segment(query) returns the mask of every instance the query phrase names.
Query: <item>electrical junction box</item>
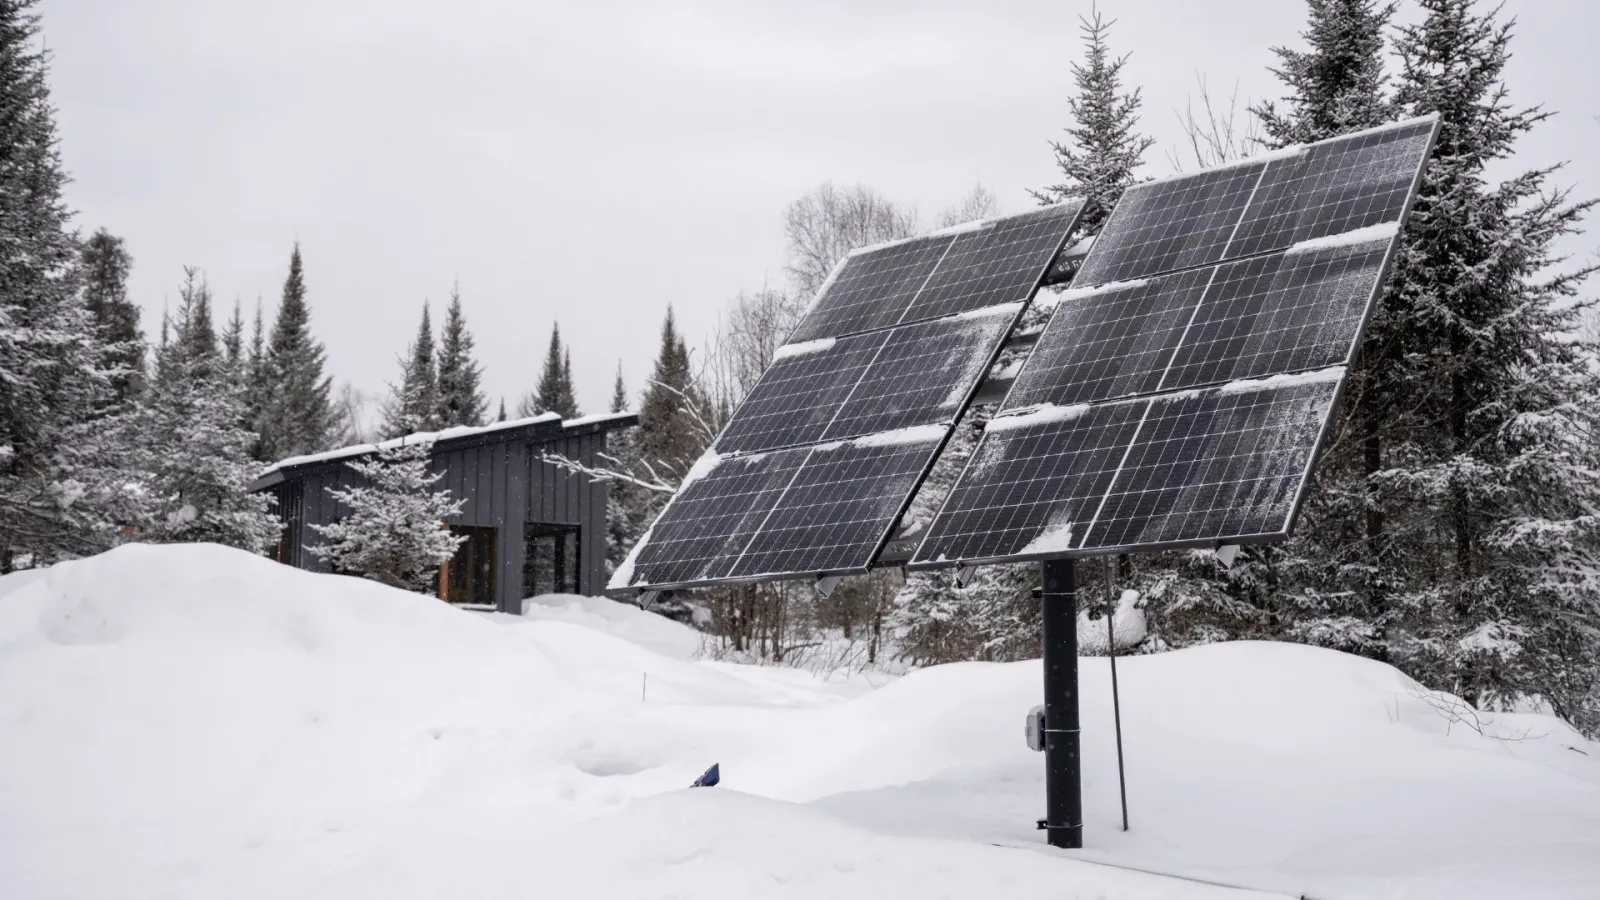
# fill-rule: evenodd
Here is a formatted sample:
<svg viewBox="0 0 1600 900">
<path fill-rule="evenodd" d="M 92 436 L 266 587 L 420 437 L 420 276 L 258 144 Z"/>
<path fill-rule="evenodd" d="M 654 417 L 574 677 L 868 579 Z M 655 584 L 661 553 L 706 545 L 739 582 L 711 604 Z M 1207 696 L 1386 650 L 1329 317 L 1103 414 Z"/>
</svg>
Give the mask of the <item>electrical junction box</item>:
<svg viewBox="0 0 1600 900">
<path fill-rule="evenodd" d="M 1027 715 L 1025 725 L 1025 734 L 1028 747 L 1035 752 L 1042 752 L 1045 748 L 1045 708 L 1042 704 L 1033 708 Z"/>
</svg>

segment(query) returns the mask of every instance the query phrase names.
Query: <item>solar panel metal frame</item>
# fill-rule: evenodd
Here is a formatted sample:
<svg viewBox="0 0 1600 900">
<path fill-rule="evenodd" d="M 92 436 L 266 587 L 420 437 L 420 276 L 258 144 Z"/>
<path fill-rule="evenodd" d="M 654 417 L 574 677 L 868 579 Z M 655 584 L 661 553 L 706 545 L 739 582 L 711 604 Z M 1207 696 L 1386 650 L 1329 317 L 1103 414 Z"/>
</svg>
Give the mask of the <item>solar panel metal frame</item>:
<svg viewBox="0 0 1600 900">
<path fill-rule="evenodd" d="M 1384 262 L 1351 340 L 1351 348 L 1342 365 L 1346 371 L 1338 380 L 1330 405 L 1299 481 L 1283 529 L 1271 532 L 1234 536 L 1033 553 L 1020 553 L 958 559 L 918 560 L 923 548 L 934 535 L 933 522 L 939 521 L 950 498 L 948 494 L 909 560 L 902 566 L 909 571 L 925 571 L 945 568 L 1042 561 L 1050 559 L 1083 558 L 1133 552 L 1158 552 L 1187 549 L 1209 549 L 1232 544 L 1245 545 L 1278 542 L 1290 537 L 1306 498 L 1308 483 L 1326 447 L 1327 438 L 1340 412 L 1349 378 L 1349 368 L 1357 362 L 1364 337 L 1377 305 L 1392 276 L 1405 226 L 1415 205 L 1440 133 L 1439 118 L 1435 115 L 1406 121 L 1414 124 L 1432 118 L 1433 125 L 1405 201 L 1398 215 L 1398 226 L 1390 239 Z M 1281 251 L 1273 250 L 1233 259 L 1215 261 L 1157 273 L 1149 273 L 1151 277 L 1228 263 Z M 1097 402 L 1093 405 L 1149 400 L 1174 391 L 1159 391 Z M 968 467 L 977 459 L 979 448 L 975 448 Z M 954 484 L 960 485 L 965 474 L 965 466 Z M 1403 127 L 1403 123 L 1395 123 L 1387 127 Z M 1216 389 L 1209 385 L 1198 390 Z"/>
<path fill-rule="evenodd" d="M 756 583 L 812 577 L 838 577 L 865 574 L 871 570 L 893 536 L 896 524 L 902 521 L 920 489 L 950 441 L 957 423 L 971 405 L 982 386 L 984 379 L 981 374 L 970 385 L 952 412 L 950 422 L 943 426 L 943 435 L 936 443 L 884 531 L 875 543 L 865 565 L 843 569 L 765 574 L 756 576 L 699 578 L 657 583 L 633 581 L 626 585 L 608 586 L 607 593 L 630 594 L 642 591 L 681 590 L 725 584 Z M 1081 218 L 1083 202 L 1068 201 L 1060 206 L 1076 205 L 1066 216 L 1066 224 L 1053 251 L 1038 268 L 1030 289 L 1019 300 L 1006 300 L 991 306 L 1000 306 L 1016 302 L 1017 308 L 980 372 L 988 373 L 1002 355 L 1008 338 L 1033 302 L 1061 253 L 1074 235 Z M 682 494 L 682 490 L 676 492 L 652 523 L 652 528 L 664 518 Z M 819 293 L 819 298 L 848 261 L 848 257 L 838 263 Z M 818 444 L 803 444 L 764 452 L 775 453 L 798 449 L 814 449 Z M 939 319 L 925 319 L 914 322 L 898 323 L 875 330 L 906 327 Z M 630 561 L 648 539 L 648 532 L 629 555 Z M 761 532 L 758 528 L 746 546 L 752 545 Z M 801 332 L 798 324 L 795 332 L 788 336 L 786 344 Z M 730 456 L 728 460 L 737 460 L 740 456 Z M 853 335 L 838 335 L 837 339 Z"/>
</svg>

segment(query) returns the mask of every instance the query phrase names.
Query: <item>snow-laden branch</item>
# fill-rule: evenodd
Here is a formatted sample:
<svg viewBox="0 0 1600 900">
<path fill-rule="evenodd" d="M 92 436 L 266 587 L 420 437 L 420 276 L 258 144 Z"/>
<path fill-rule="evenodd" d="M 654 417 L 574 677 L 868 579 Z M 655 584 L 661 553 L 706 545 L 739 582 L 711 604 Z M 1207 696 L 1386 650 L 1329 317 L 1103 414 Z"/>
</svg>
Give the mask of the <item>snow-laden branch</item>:
<svg viewBox="0 0 1600 900">
<path fill-rule="evenodd" d="M 561 454 L 545 452 L 540 455 L 540 460 L 568 471 L 584 474 L 596 481 L 617 481 L 633 485 L 652 492 L 670 494 L 676 491 L 676 486 L 659 477 L 647 462 L 643 463 L 648 471 L 648 477 L 643 477 L 608 466 L 595 466 L 573 460 Z M 601 458 L 613 463 L 618 462 L 613 458 L 602 455 Z"/>
</svg>

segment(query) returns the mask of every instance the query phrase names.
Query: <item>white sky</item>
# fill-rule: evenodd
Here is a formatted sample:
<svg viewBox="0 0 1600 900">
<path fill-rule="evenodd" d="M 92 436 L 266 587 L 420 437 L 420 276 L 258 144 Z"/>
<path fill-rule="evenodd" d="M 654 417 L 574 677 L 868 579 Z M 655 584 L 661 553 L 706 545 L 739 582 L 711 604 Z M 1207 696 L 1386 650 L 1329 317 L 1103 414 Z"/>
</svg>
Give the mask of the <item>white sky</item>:
<svg viewBox="0 0 1600 900">
<path fill-rule="evenodd" d="M 314 328 L 327 347 L 332 374 L 375 392 L 393 377 L 426 298 L 437 311 L 458 279 L 492 401 L 515 398 L 534 384 L 553 320 L 573 349 L 579 401 L 590 412 L 605 405 L 619 358 L 632 391 L 647 373 L 668 302 L 692 341 L 706 334 L 733 293 L 783 281 L 782 206 L 822 180 L 869 184 L 933 217 L 981 179 L 1010 211 L 1031 206 L 1025 191 L 1055 177 L 1047 142 L 1064 126 L 1079 14 L 1089 3 L 863 0 L 537 3 L 507 0 L 46 0 L 42 3 L 71 202 L 84 232 L 103 226 L 125 238 L 136 261 L 131 286 L 152 337 L 187 263 L 203 267 L 220 302 L 265 300 L 269 324 L 293 240 L 303 245 Z M 1119 21 L 1112 43 L 1133 54 L 1126 75 L 1145 90 L 1145 129 L 1159 139 L 1145 173 L 1163 175 L 1178 132 L 1175 117 L 1204 73 L 1214 88 L 1252 98 L 1278 95 L 1269 46 L 1298 42 L 1305 4 L 1288 0 L 1113 0 L 1100 8 Z M 1505 9 L 1520 20 L 1509 82 L 1516 103 L 1542 102 L 1562 114 L 1521 145 L 1526 165 L 1572 162 L 1563 180 L 1581 196 L 1600 195 L 1600 79 L 1593 78 L 1600 6 L 1591 0 L 1509 0 Z"/>
</svg>

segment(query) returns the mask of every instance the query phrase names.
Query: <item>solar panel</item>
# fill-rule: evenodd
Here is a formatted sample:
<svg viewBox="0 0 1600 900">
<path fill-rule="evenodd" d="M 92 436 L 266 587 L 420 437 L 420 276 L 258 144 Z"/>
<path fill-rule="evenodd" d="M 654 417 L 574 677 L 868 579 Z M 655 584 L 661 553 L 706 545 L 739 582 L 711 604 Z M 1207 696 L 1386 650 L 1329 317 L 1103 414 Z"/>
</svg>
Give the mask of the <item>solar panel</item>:
<svg viewBox="0 0 1600 900">
<path fill-rule="evenodd" d="M 1020 304 L 1006 304 L 936 320 L 837 339 L 824 339 L 785 347 L 715 442 L 720 453 L 753 452 L 856 437 L 910 426 L 952 421 L 1020 311 Z"/>
<path fill-rule="evenodd" d="M 1081 201 L 1073 200 L 1015 216 L 962 224 L 927 236 L 854 250 L 836 267 L 802 322 L 788 339 L 791 344 L 844 336 L 1029 299 L 1045 268 L 1055 259 L 1083 207 Z"/>
<path fill-rule="evenodd" d="M 711 583 L 865 571 L 897 522 L 958 418 L 1077 221 L 1082 204 L 1074 202 L 854 253 L 836 268 L 811 311 L 734 414 L 710 450 L 612 580 L 611 588 L 684 587 Z"/>
<path fill-rule="evenodd" d="M 841 261 L 823 288 L 808 315 L 789 338 L 790 344 L 858 333 L 897 324 L 906 308 L 934 271 L 956 238 L 947 235 L 923 237 L 880 248 L 868 248 L 854 252 Z"/>
<path fill-rule="evenodd" d="M 1245 383 L 1240 387 L 1160 395 L 1151 399 L 1143 422 L 1096 514 L 1085 523 L 1076 549 L 1108 552 L 1125 547 L 1155 548 L 1187 542 L 1286 536 L 1301 487 L 1329 416 L 1345 369 L 1337 367 L 1322 371 Z"/>
<path fill-rule="evenodd" d="M 1133 438 L 1148 401 L 1045 408 L 1031 414 L 994 418 L 913 558 L 933 564 L 961 561 L 971 562 L 1050 555 L 1070 549 L 1060 530 L 1090 519 L 1095 506 L 1110 488 L 1119 464 Z"/>
<path fill-rule="evenodd" d="M 1126 190 L 1073 283 L 1079 288 L 1127 280 L 1279 250 L 1304 242 L 1399 220 L 1413 194 L 1419 163 L 1428 153 L 1436 123 L 1431 120 L 1414 120 L 1193 174 L 1137 185 Z"/>
<path fill-rule="evenodd" d="M 1010 408 L 1046 403 L 1066 405 L 1196 387 L 1288 371 L 1327 367 L 1345 362 L 1382 273 L 1394 235 L 1383 234 L 1349 243 L 1318 245 L 1128 282 L 1066 292 L 1005 403 Z"/>
<path fill-rule="evenodd" d="M 843 444 L 825 444 L 812 448 L 810 457 L 731 569 L 731 578 L 760 580 L 794 573 L 849 574 L 865 572 L 911 493 L 934 458 L 948 431 L 944 426 L 923 426 L 885 433 Z"/>
<path fill-rule="evenodd" d="M 783 493 L 811 450 L 799 449 L 724 459 L 709 451 L 691 471 L 657 521 L 635 547 L 628 561 L 617 573 L 626 584 L 698 584 L 724 577 Z"/>
<path fill-rule="evenodd" d="M 1433 117 L 1380 128 L 1222 168 L 1130 188 L 1114 211 L 950 494 L 912 557 L 912 568 L 1270 539 L 1287 535 L 1370 308 L 1378 295 L 1438 124 Z"/>
<path fill-rule="evenodd" d="M 1082 206 L 1076 201 L 994 221 L 983 228 L 960 234 L 923 288 L 918 292 L 900 322 L 905 323 L 952 315 L 1002 303 L 1025 302 L 1031 297 L 1043 271 L 1056 257 Z"/>
</svg>

